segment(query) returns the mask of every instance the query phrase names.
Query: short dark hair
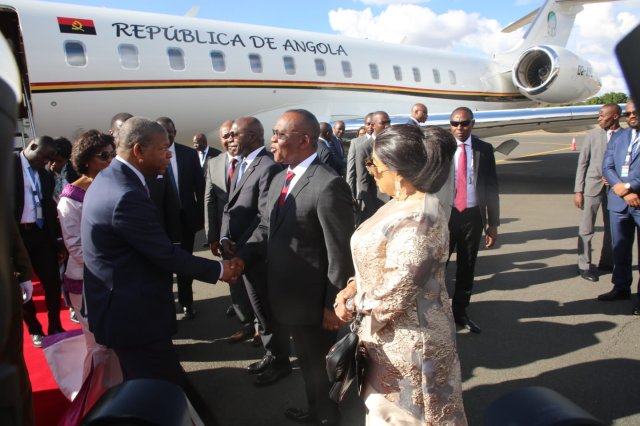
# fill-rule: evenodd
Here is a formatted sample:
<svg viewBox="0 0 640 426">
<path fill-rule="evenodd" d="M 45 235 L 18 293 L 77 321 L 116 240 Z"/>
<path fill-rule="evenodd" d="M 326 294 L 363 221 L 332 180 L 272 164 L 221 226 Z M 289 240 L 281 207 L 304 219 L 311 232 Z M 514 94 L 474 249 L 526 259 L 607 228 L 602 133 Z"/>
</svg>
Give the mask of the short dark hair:
<svg viewBox="0 0 640 426">
<path fill-rule="evenodd" d="M 437 192 L 444 184 L 449 175 L 452 161 L 456 148 L 456 141 L 450 132 L 438 127 L 432 126 L 421 128 L 411 124 L 399 124 L 387 128 L 378 134 L 374 144 L 374 150 L 381 162 L 391 170 L 395 171 L 401 176 L 406 179 L 420 191 L 431 193 Z"/>
<path fill-rule="evenodd" d="M 102 133 L 98 130 L 92 129 L 81 134 L 73 146 L 71 156 L 71 160 L 75 170 L 80 174 L 86 174 L 88 171 L 88 164 L 92 157 L 96 155 L 105 147 L 110 145 L 115 150 L 115 145 L 113 136 Z"/>
<path fill-rule="evenodd" d="M 317 143 L 317 140 L 320 135 L 320 126 L 318 121 L 314 114 L 307 110 L 303 109 L 292 109 L 285 112 L 288 113 L 292 113 L 300 115 L 303 119 L 302 127 L 308 132 L 311 139 L 313 143 Z"/>
<path fill-rule="evenodd" d="M 450 115 L 452 117 L 455 113 L 459 111 L 463 111 L 467 113 L 472 120 L 474 117 L 473 111 L 470 108 L 463 106 L 455 108 Z"/>
<path fill-rule="evenodd" d="M 133 115 L 129 113 L 125 112 L 120 112 L 113 116 L 110 123 L 110 129 L 114 130 L 113 129 L 114 126 L 117 121 L 121 121 L 122 123 L 126 122 L 129 118 L 133 117 Z"/>
<path fill-rule="evenodd" d="M 148 145 L 153 135 L 161 133 L 166 135 L 166 130 L 158 123 L 143 117 L 134 116 L 124 123 L 119 132 L 119 148 L 126 151 L 131 151 L 136 143 L 144 146 Z"/>
<path fill-rule="evenodd" d="M 70 141 L 66 138 L 62 137 L 57 137 L 55 141 L 57 149 L 57 155 L 67 160 L 69 160 L 71 156 L 72 149 L 72 145 Z"/>
<path fill-rule="evenodd" d="M 602 106 L 602 108 L 606 107 L 613 108 L 618 115 L 620 115 L 622 114 L 622 110 L 619 104 L 613 103 L 607 103 Z"/>
</svg>

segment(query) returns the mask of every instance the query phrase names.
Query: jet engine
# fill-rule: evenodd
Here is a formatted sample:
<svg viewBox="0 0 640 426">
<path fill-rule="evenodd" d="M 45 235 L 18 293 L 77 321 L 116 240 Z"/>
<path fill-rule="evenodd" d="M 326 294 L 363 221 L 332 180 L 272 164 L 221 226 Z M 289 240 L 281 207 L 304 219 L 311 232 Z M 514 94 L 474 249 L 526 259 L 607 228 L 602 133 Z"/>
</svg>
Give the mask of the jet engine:
<svg viewBox="0 0 640 426">
<path fill-rule="evenodd" d="M 539 45 L 528 48 L 522 52 L 512 69 L 512 81 L 523 95 L 533 100 L 546 103 L 568 103 L 583 100 L 596 94 L 601 89 L 601 83 L 599 79 L 594 73 L 589 62 L 579 57 L 567 49 L 559 46 Z"/>
</svg>

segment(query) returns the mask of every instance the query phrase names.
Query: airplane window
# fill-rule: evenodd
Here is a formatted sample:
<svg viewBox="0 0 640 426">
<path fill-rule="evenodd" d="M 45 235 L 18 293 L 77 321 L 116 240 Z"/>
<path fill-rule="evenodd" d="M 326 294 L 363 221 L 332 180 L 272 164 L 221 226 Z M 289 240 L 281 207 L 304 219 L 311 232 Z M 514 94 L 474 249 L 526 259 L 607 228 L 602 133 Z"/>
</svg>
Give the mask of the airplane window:
<svg viewBox="0 0 640 426">
<path fill-rule="evenodd" d="M 295 65 L 294 58 L 290 56 L 285 56 L 284 55 L 283 60 L 284 67 L 286 74 L 292 75 L 296 74 L 296 70 Z"/>
<path fill-rule="evenodd" d="M 314 59 L 316 71 L 318 76 L 325 76 L 326 74 L 326 70 L 325 63 L 323 59 Z"/>
<path fill-rule="evenodd" d="M 394 75 L 396 80 L 398 81 L 402 81 L 402 71 L 400 67 L 401 66 L 393 66 Z"/>
<path fill-rule="evenodd" d="M 342 68 L 344 77 L 349 78 L 353 77 L 352 76 L 352 70 L 351 65 L 349 61 L 342 61 Z"/>
<path fill-rule="evenodd" d="M 453 70 L 449 70 L 448 72 L 449 78 L 451 84 L 454 85 L 456 84 L 456 76 L 454 71 Z"/>
<path fill-rule="evenodd" d="M 121 44 L 118 46 L 118 50 L 120 57 L 120 61 L 123 68 L 128 69 L 135 69 L 139 68 L 139 60 L 137 47 L 133 45 L 129 44 Z"/>
<path fill-rule="evenodd" d="M 414 81 L 416 82 L 420 82 L 421 80 L 421 76 L 420 69 L 416 67 L 413 67 L 413 71 Z"/>
<path fill-rule="evenodd" d="M 372 79 L 379 79 L 379 72 L 377 64 L 371 63 L 370 64 L 370 71 Z"/>
<path fill-rule="evenodd" d="M 253 54 L 249 54 L 249 56 L 251 71 L 255 73 L 262 73 L 263 70 L 262 63 L 260 55 L 252 53 Z"/>
<path fill-rule="evenodd" d="M 66 61 L 68 65 L 78 67 L 86 66 L 87 62 L 87 57 L 85 51 L 84 45 L 82 43 L 75 41 L 68 41 L 64 43 L 65 54 L 66 56 Z"/>
<path fill-rule="evenodd" d="M 172 70 L 184 70 L 185 68 L 184 52 L 178 48 L 168 48 L 167 51 L 169 59 L 169 64 Z"/>
<path fill-rule="evenodd" d="M 210 52 L 210 55 L 212 63 L 213 70 L 217 72 L 225 72 L 226 70 L 225 58 L 224 53 L 220 51 L 215 50 Z"/>
<path fill-rule="evenodd" d="M 431 70 L 433 71 L 434 82 L 439 84 L 441 80 L 440 79 L 440 75 L 439 70 L 435 69 Z"/>
</svg>

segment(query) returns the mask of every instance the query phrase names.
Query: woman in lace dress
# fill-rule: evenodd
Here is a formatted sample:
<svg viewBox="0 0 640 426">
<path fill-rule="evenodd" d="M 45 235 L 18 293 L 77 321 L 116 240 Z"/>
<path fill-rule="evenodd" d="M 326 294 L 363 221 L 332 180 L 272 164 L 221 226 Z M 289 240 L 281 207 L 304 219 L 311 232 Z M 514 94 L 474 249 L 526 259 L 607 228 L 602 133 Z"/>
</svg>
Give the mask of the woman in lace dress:
<svg viewBox="0 0 640 426">
<path fill-rule="evenodd" d="M 103 134 L 96 130 L 90 130 L 80 135 L 73 147 L 71 160 L 75 169 L 81 176 L 75 181 L 64 186 L 57 208 L 65 245 L 69 253 L 69 257 L 63 283 L 65 289 L 68 293 L 73 308 L 76 312 L 86 340 L 87 355 L 84 361 L 83 382 L 83 398 L 76 398 L 66 415 L 67 424 L 74 424 L 77 416 L 82 417 L 105 390 L 123 381 L 117 357 L 113 351 L 97 343 L 89 328 L 86 315 L 83 309 L 83 271 L 84 265 L 80 233 L 80 224 L 85 193 L 98 173 L 109 165 L 115 156 L 115 144 L 112 136 Z"/>
<path fill-rule="evenodd" d="M 394 198 L 355 231 L 351 243 L 356 275 L 336 297 L 336 314 L 346 322 L 353 317 L 345 303 L 352 298 L 357 307 L 366 313 L 359 334 L 368 356 L 363 396 L 367 410 L 367 425 L 466 425 L 466 419 L 462 401 L 460 368 L 455 339 L 455 330 L 449 298 L 445 286 L 445 264 L 448 253 L 448 227 L 446 217 L 435 195 L 448 177 L 456 145 L 451 133 L 436 127 L 422 129 L 413 125 L 397 125 L 384 130 L 376 138 L 372 157 L 368 163 L 368 171 L 374 176 L 379 189 Z"/>
</svg>

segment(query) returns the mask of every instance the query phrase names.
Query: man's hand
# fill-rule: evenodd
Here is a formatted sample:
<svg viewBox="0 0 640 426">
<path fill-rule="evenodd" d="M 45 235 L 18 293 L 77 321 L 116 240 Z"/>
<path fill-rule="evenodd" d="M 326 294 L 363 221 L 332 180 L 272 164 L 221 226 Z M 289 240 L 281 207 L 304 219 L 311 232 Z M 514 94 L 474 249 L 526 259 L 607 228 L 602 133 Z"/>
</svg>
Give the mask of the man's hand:
<svg viewBox="0 0 640 426">
<path fill-rule="evenodd" d="M 624 201 L 630 206 L 636 208 L 640 208 L 640 196 L 634 193 L 630 193 L 625 196 L 624 197 Z"/>
<path fill-rule="evenodd" d="M 577 208 L 582 209 L 583 209 L 584 205 L 584 197 L 582 192 L 576 192 L 574 196 L 574 204 Z"/>
<path fill-rule="evenodd" d="M 601 179 L 603 184 L 607 186 L 609 186 L 609 184 L 606 178 L 603 176 Z"/>
<path fill-rule="evenodd" d="M 212 254 L 215 256 L 221 257 L 221 247 L 219 242 L 218 241 L 214 241 L 214 242 L 209 243 L 209 247 Z"/>
<path fill-rule="evenodd" d="M 221 241 L 222 249 L 222 257 L 226 259 L 231 259 L 235 256 L 236 252 L 236 243 L 228 239 L 224 239 Z"/>
<path fill-rule="evenodd" d="M 491 248 L 495 243 L 498 237 L 498 235 L 497 226 L 489 226 L 486 230 L 485 240 L 486 246 L 487 248 Z"/>
<path fill-rule="evenodd" d="M 333 310 L 324 307 L 324 312 L 323 316 L 322 327 L 327 330 L 334 331 L 339 329 L 343 324 L 343 323 L 337 316 Z"/>
<path fill-rule="evenodd" d="M 625 197 L 630 191 L 624 187 L 625 183 L 620 182 L 611 187 L 611 188 L 617 196 L 621 197 Z"/>
<path fill-rule="evenodd" d="M 222 275 L 221 280 L 229 283 L 234 284 L 243 272 L 245 265 L 243 260 L 239 258 L 234 258 L 230 260 L 226 260 L 222 261 L 223 266 L 224 270 Z"/>
<path fill-rule="evenodd" d="M 29 281 L 22 282 L 19 284 L 22 291 L 22 295 L 23 303 L 25 303 L 29 301 L 32 297 L 33 289 L 33 285 L 31 280 L 27 280 Z"/>
</svg>

